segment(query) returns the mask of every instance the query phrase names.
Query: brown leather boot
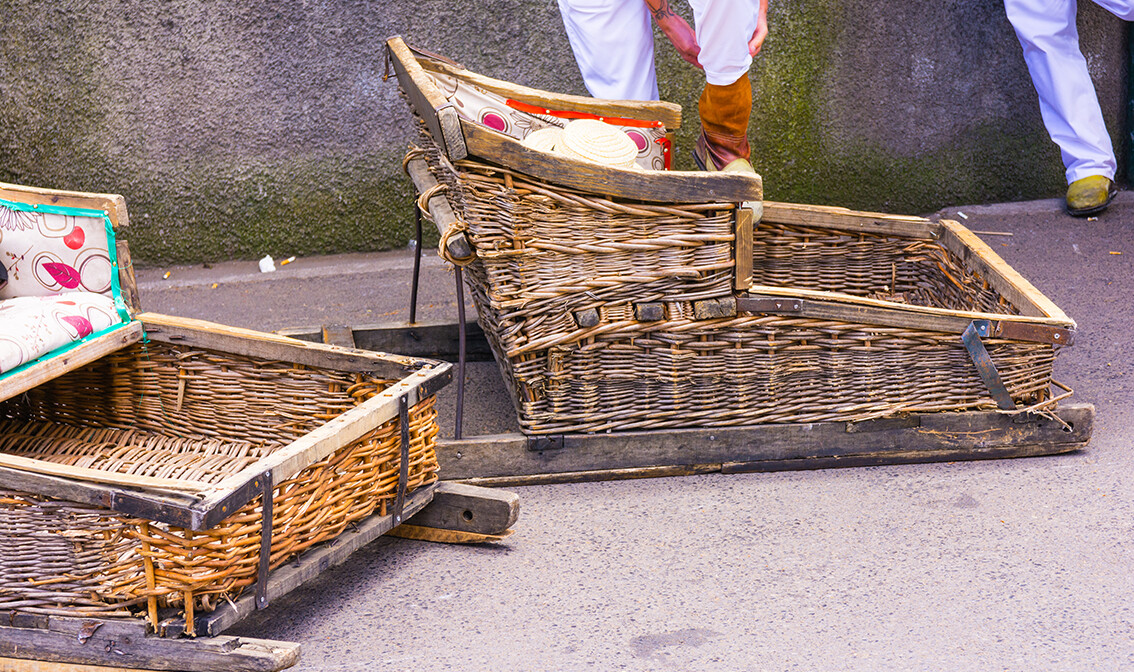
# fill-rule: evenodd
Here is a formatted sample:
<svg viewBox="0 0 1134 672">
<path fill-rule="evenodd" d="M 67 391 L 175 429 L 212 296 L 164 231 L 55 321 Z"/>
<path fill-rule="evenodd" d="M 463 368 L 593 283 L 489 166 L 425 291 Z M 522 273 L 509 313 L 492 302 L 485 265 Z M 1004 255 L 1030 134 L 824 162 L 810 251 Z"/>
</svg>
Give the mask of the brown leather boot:
<svg viewBox="0 0 1134 672">
<path fill-rule="evenodd" d="M 755 172 L 749 162 L 750 148 L 747 133 L 752 106 L 752 94 L 750 80 L 746 74 L 728 86 L 720 86 L 707 83 L 699 101 L 699 113 L 703 132 L 698 136 L 693 152 L 694 160 L 702 170 L 734 170 L 746 172 Z"/>
</svg>

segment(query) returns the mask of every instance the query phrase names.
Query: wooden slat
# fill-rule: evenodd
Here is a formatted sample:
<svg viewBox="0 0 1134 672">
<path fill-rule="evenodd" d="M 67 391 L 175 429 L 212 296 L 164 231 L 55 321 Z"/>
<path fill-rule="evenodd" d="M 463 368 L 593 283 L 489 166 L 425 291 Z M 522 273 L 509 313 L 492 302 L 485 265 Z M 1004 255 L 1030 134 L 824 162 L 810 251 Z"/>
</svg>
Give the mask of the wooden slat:
<svg viewBox="0 0 1134 672">
<path fill-rule="evenodd" d="M 519 496 L 511 492 L 488 489 L 460 483 L 442 482 L 437 486 L 431 502 L 408 521 L 414 525 L 486 535 L 502 535 L 516 523 L 519 513 Z"/>
<path fill-rule="evenodd" d="M 328 345 L 333 345 L 353 349 L 357 348 L 354 340 L 353 331 L 350 327 L 343 325 L 331 324 L 329 325 L 323 325 L 321 329 L 322 342 Z"/>
<path fill-rule="evenodd" d="M 762 199 L 762 181 L 758 175 L 732 172 L 660 171 L 620 169 L 528 148 L 515 139 L 462 118 L 461 123 L 469 155 L 487 160 L 550 183 L 586 192 L 650 202 L 673 203 L 738 203 L 744 201 L 758 201 Z"/>
<path fill-rule="evenodd" d="M 513 477 L 754 462 L 791 465 L 801 469 L 828 459 L 871 458 L 887 464 L 889 460 L 904 462 L 918 455 L 933 456 L 948 455 L 948 460 L 979 459 L 991 448 L 1000 451 L 998 456 L 1064 453 L 1084 446 L 1091 437 L 1095 407 L 1090 404 L 1068 404 L 1054 412 L 1072 428 L 1066 432 L 1062 423 L 1040 416 L 1021 417 L 992 411 L 911 414 L 897 422 L 887 418 L 871 423 L 836 422 L 758 425 L 742 427 L 564 435 L 561 448 L 531 451 L 528 438 L 516 433 L 442 441 L 438 448 L 441 478 L 486 484 L 488 478 L 515 484 Z"/>
<path fill-rule="evenodd" d="M 443 236 L 448 229 L 459 221 L 448 200 L 442 192 L 431 197 L 427 203 L 430 215 L 438 231 L 439 235 Z M 406 166 L 406 170 L 414 184 L 418 193 L 422 194 L 438 185 L 437 181 L 429 170 L 426 161 L 420 158 L 409 161 Z M 472 248 L 464 232 L 460 232 L 449 237 L 445 248 L 454 259 L 465 259 L 471 254 Z"/>
<path fill-rule="evenodd" d="M 412 324 L 405 322 L 358 326 L 353 328 L 353 337 L 357 348 L 381 352 L 395 352 L 406 356 L 436 359 L 445 359 L 458 356 L 459 331 L 457 322 L 420 321 Z M 489 361 L 493 359 L 493 354 L 481 326 L 474 321 L 466 324 L 466 361 Z M 297 327 L 276 332 L 282 335 L 301 340 L 319 342 L 321 336 L 319 327 Z"/>
<path fill-rule="evenodd" d="M 754 218 L 752 209 L 745 207 L 737 208 L 735 219 L 735 232 L 734 255 L 735 264 L 734 273 L 734 289 L 741 291 L 747 290 L 752 285 L 753 257 L 753 236 Z"/>
<path fill-rule="evenodd" d="M 276 600 L 313 579 L 328 569 L 343 563 L 354 552 L 381 536 L 394 527 L 393 515 L 373 515 L 336 537 L 333 541 L 310 548 L 295 559 L 271 572 L 268 580 L 267 595 L 270 602 Z M 214 612 L 197 618 L 195 625 L 199 636 L 214 636 L 220 634 L 255 611 L 255 593 L 249 592 L 233 603 L 222 603 Z M 427 505 L 433 498 L 436 485 L 427 485 L 414 491 L 407 496 L 403 511 L 404 517 L 411 517 Z M 184 631 L 184 619 L 172 619 L 161 624 L 163 632 L 172 636 Z"/>
<path fill-rule="evenodd" d="M 851 304 L 861 308 L 852 314 L 874 315 L 878 320 L 891 313 L 901 313 L 892 318 L 902 322 L 889 326 L 912 326 L 937 323 L 948 324 L 977 319 L 995 321 L 1031 323 L 1071 329 L 1075 328 L 1076 324 L 1067 317 L 1039 317 L 955 310 L 909 304 L 898 304 L 875 299 L 825 291 L 755 285 L 749 288 L 749 297 L 777 297 L 805 299 L 806 310 L 812 310 L 814 306 L 826 304 Z M 878 309 L 873 311 L 865 310 L 868 308 Z M 816 317 L 824 316 L 815 312 Z M 828 310 L 836 310 L 828 305 Z"/>
<path fill-rule="evenodd" d="M 143 322 L 148 337 L 156 341 L 216 350 L 232 354 L 284 361 L 334 370 L 369 373 L 385 379 L 397 379 L 434 363 L 393 354 L 367 352 L 292 339 L 280 335 L 228 326 L 200 320 L 143 312 L 136 317 Z"/>
<path fill-rule="evenodd" d="M 454 161 L 465 158 L 467 154 L 457 114 L 452 105 L 425 72 L 400 36 L 395 36 L 387 41 L 390 59 L 399 80 L 416 112 L 422 117 L 433 136 L 447 156 Z"/>
<path fill-rule="evenodd" d="M 980 274 L 998 292 L 1020 310 L 1023 315 L 1050 318 L 1074 325 L 1073 321 L 1049 299 L 1006 262 L 990 247 L 974 233 L 955 221 L 942 220 L 943 231 L 940 242 L 962 260 L 965 267 Z"/>
<path fill-rule="evenodd" d="M 141 491 L 121 486 L 116 486 L 15 469 L 0 467 L 0 486 L 8 489 L 42 495 L 79 503 L 105 507 L 115 511 L 137 515 L 141 512 L 147 513 L 150 519 L 161 520 L 184 527 L 188 525 L 191 518 L 187 511 L 199 498 L 179 492 Z"/>
<path fill-rule="evenodd" d="M 121 291 L 121 296 L 131 314 L 136 314 L 141 308 L 140 296 L 137 285 L 132 259 L 127 240 L 117 239 L 116 244 L 116 250 L 119 269 L 119 279 Z"/>
<path fill-rule="evenodd" d="M 171 479 L 113 472 L 58 463 L 14 455 L 0 454 L 0 467 L 63 478 L 102 484 L 124 486 L 141 489 L 154 489 L 167 492 L 171 491 L 192 494 L 198 493 L 210 487 L 208 483 L 182 479 Z"/>
<path fill-rule="evenodd" d="M 503 80 L 492 78 L 425 57 L 418 57 L 419 64 L 426 70 L 457 77 L 493 93 L 522 102 L 553 110 L 582 112 L 602 116 L 609 116 L 648 121 L 660 121 L 671 131 L 680 128 L 682 107 L 671 102 L 659 101 L 612 100 L 551 92 L 527 87 Z"/>
<path fill-rule="evenodd" d="M 129 223 L 124 197 L 120 195 L 49 189 L 0 182 L 0 198 L 26 203 L 98 210 L 106 211 L 115 229 L 127 227 Z"/>
<path fill-rule="evenodd" d="M 856 233 L 869 233 L 930 240 L 938 238 L 941 226 L 925 218 L 855 211 L 845 208 L 764 201 L 762 221 L 766 222 L 804 226 L 816 226 Z"/>
<path fill-rule="evenodd" d="M 8 399 L 73 370 L 77 369 L 140 340 L 143 334 L 142 323 L 134 321 L 112 331 L 77 345 L 63 353 L 55 355 L 18 371 L 11 372 L 0 380 L 0 401 Z"/>
<path fill-rule="evenodd" d="M 175 670 L 185 672 L 274 672 L 294 665 L 299 661 L 300 644 L 243 637 L 205 637 L 194 639 L 169 639 L 146 635 L 144 623 L 109 619 L 86 619 L 51 617 L 48 628 L 0 626 L 0 669 L 29 670 L 43 669 L 66 670 L 63 664 L 104 666 L 96 669 Z M 51 665 L 45 668 L 32 666 L 32 662 L 6 664 L 5 660 L 43 662 Z"/>
</svg>

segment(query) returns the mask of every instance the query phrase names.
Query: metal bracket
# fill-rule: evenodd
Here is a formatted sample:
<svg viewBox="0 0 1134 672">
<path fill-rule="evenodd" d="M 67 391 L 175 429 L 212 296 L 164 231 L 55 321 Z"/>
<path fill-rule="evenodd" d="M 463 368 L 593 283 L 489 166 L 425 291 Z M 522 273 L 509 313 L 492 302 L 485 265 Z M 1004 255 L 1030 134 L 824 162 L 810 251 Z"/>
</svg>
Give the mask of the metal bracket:
<svg viewBox="0 0 1134 672">
<path fill-rule="evenodd" d="M 562 450 L 565 446 L 565 440 L 563 435 L 546 435 L 544 436 L 531 436 L 527 438 L 527 450 L 534 452 L 540 452 L 550 450 Z"/>
<path fill-rule="evenodd" d="M 982 380 L 988 389 L 993 399 L 1001 410 L 1014 410 L 1016 406 L 986 348 L 981 340 L 982 336 L 987 337 L 991 335 L 992 329 L 991 321 L 986 320 L 974 320 L 963 332 L 961 338 Z"/>
<path fill-rule="evenodd" d="M 736 301 L 736 306 L 738 311 L 753 313 L 770 313 L 801 312 L 803 308 L 803 299 L 794 298 L 739 297 Z"/>
<path fill-rule="evenodd" d="M 409 474 L 409 457 L 410 435 L 409 407 L 408 398 L 404 395 L 399 398 L 399 420 L 401 432 L 400 443 L 399 476 L 393 513 L 393 526 L 401 525 Z"/>
<path fill-rule="evenodd" d="M 261 476 L 262 496 L 261 542 L 256 585 L 256 610 L 263 609 L 268 606 L 268 580 L 271 551 L 273 508 L 273 497 L 274 491 L 272 473 L 269 469 Z"/>
<path fill-rule="evenodd" d="M 992 335 L 998 338 L 1031 342 L 1045 343 L 1055 345 L 1072 345 L 1074 341 L 1075 331 L 1071 329 L 1060 328 L 1047 325 L 1041 325 L 1030 323 L 1001 320 L 994 323 L 992 329 Z"/>
</svg>

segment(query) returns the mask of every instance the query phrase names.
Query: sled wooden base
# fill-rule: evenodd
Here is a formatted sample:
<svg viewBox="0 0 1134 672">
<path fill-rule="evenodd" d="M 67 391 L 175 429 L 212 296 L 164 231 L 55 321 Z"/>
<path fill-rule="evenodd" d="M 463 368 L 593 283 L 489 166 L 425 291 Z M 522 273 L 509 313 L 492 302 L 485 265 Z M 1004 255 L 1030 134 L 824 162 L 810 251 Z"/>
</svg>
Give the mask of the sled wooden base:
<svg viewBox="0 0 1134 672">
<path fill-rule="evenodd" d="M 226 636 L 221 633 L 255 612 L 255 593 L 251 592 L 196 619 L 197 639 L 178 638 L 185 629 L 184 619 L 172 617 L 163 621 L 157 633 L 149 632 L 145 620 L 62 617 L 16 612 L 0 612 L 0 671 L 29 672 L 44 670 L 87 672 L 118 670 L 177 670 L 185 672 L 273 672 L 292 666 L 300 659 L 299 643 Z M 454 483 L 442 483 L 417 489 L 407 497 L 404 512 L 411 524 L 492 536 L 503 535 L 518 518 L 518 496 L 513 493 Z M 275 600 L 346 560 L 352 553 L 394 528 L 393 517 L 374 515 L 329 543 L 314 547 L 270 574 L 267 589 L 269 601 Z"/>
<path fill-rule="evenodd" d="M 1091 435 L 1095 408 L 1090 404 L 1066 404 L 1050 414 L 1011 414 L 993 411 L 912 414 L 857 423 L 837 422 L 761 425 L 704 429 L 682 429 L 602 434 L 573 434 L 531 437 L 516 433 L 440 441 L 437 451 L 443 477 L 483 485 L 520 485 L 699 474 L 792 470 L 1040 456 L 1071 452 L 1085 447 Z"/>
</svg>

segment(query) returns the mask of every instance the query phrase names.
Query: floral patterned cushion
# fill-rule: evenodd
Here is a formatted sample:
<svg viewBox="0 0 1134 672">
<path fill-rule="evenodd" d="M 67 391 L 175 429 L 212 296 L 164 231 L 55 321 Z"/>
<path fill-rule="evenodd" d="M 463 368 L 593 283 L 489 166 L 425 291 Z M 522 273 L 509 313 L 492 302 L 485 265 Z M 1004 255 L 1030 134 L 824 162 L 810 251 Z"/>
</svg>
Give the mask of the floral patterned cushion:
<svg viewBox="0 0 1134 672">
<path fill-rule="evenodd" d="M 26 211 L 9 208 L 0 201 L 0 261 L 7 270 L 8 284 L 0 289 L 0 299 L 31 296 L 43 296 L 69 292 L 84 292 L 111 295 L 113 271 L 109 253 L 107 225 L 103 218 Z"/>
<path fill-rule="evenodd" d="M 10 298 L 0 301 L 0 373 L 8 371 L 71 343 L 123 322 L 111 296 L 87 292 L 71 292 L 66 294 Z"/>
<path fill-rule="evenodd" d="M 475 85 L 441 73 L 429 72 L 430 76 L 447 99 L 452 102 L 459 115 L 519 140 L 536 131 L 551 126 L 564 127 L 570 120 L 580 118 L 599 118 L 589 114 L 543 109 L 509 99 Z M 638 148 L 636 162 L 641 168 L 649 170 L 667 170 L 670 166 L 670 149 L 664 125 L 659 122 L 642 122 L 626 119 L 615 121 L 602 119 L 608 123 L 626 132 Z"/>
</svg>

